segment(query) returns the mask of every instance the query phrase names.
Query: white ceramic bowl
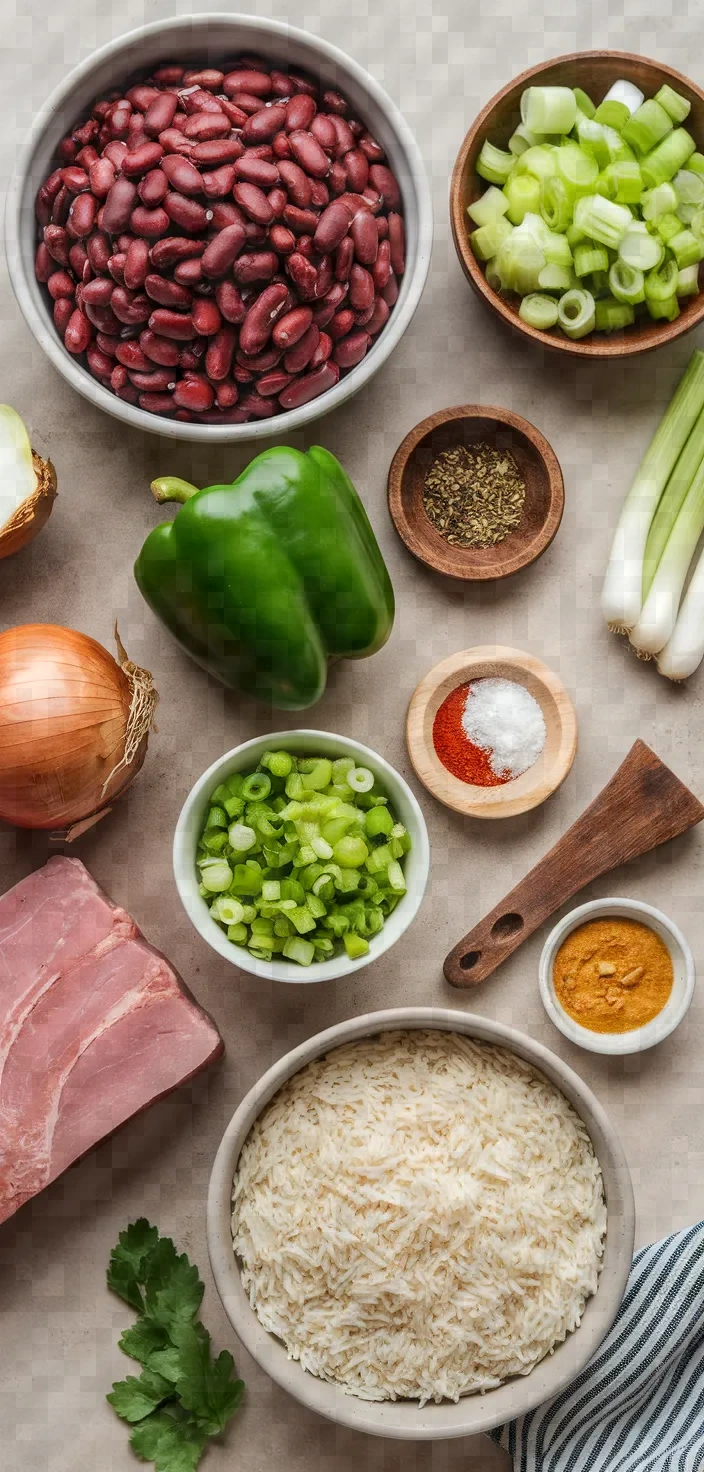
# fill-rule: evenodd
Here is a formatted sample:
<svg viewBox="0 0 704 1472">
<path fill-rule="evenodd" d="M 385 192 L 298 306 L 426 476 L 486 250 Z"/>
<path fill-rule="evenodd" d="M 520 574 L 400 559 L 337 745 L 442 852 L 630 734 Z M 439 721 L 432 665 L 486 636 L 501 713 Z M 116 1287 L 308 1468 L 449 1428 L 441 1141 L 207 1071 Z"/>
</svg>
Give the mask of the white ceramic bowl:
<svg viewBox="0 0 704 1472">
<path fill-rule="evenodd" d="M 108 43 L 75 68 L 44 103 L 20 151 L 6 206 L 6 248 L 12 284 L 25 320 L 52 363 L 76 391 L 98 407 L 133 428 L 181 440 L 222 443 L 285 435 L 345 403 L 376 373 L 399 342 L 419 304 L 428 271 L 432 241 L 432 206 L 427 178 L 418 145 L 398 109 L 377 82 L 355 62 L 331 43 L 281 21 L 248 15 L 213 13 L 152 22 Z M 226 426 L 182 423 L 157 416 L 125 403 L 104 387 L 65 349 L 55 330 L 44 290 L 35 280 L 33 264 L 37 241 L 33 198 L 50 171 L 57 143 L 94 99 L 145 74 L 160 59 L 216 62 L 241 52 L 255 52 L 277 63 L 300 67 L 346 96 L 385 149 L 402 189 L 407 237 L 407 262 L 399 297 L 388 323 L 365 358 L 328 393 L 302 407 L 264 421 Z"/>
<path fill-rule="evenodd" d="M 375 752 L 360 743 L 339 735 L 310 729 L 271 733 L 242 744 L 219 759 L 201 777 L 187 797 L 178 820 L 173 843 L 174 875 L 181 900 L 198 933 L 225 959 L 253 974 L 282 982 L 310 983 L 327 981 L 353 973 L 377 959 L 397 941 L 415 917 L 423 899 L 429 871 L 429 843 L 424 817 L 414 794 L 400 774 Z M 408 889 L 378 935 L 370 939 L 369 953 L 352 961 L 345 954 L 306 967 L 287 961 L 258 962 L 246 949 L 230 942 L 224 930 L 211 916 L 205 900 L 199 895 L 195 863 L 197 846 L 212 791 L 234 772 L 254 769 L 266 750 L 285 749 L 298 754 L 354 757 L 358 764 L 369 767 L 379 778 L 396 816 L 408 830 L 412 846 L 403 864 Z"/>
<path fill-rule="evenodd" d="M 683 1019 L 691 1003 L 695 984 L 695 964 L 691 948 L 679 928 L 663 913 L 645 902 L 619 898 L 606 898 L 585 903 L 572 911 L 559 922 L 550 933 L 542 951 L 539 968 L 539 982 L 542 1001 L 552 1021 L 568 1039 L 588 1051 L 608 1055 L 626 1055 L 646 1050 L 670 1035 Z M 674 977 L 671 995 L 662 1011 L 646 1025 L 625 1033 L 601 1034 L 579 1025 L 563 1008 L 556 995 L 553 983 L 553 967 L 556 954 L 566 937 L 584 922 L 614 916 L 633 919 L 647 925 L 657 933 L 668 948 L 673 964 Z"/>
<path fill-rule="evenodd" d="M 338 1423 L 375 1435 L 408 1440 L 441 1440 L 483 1432 L 524 1413 L 560 1392 L 583 1369 L 614 1322 L 631 1266 L 634 1232 L 634 1201 L 628 1168 L 617 1134 L 600 1104 L 579 1077 L 561 1060 L 528 1036 L 479 1016 L 437 1008 L 423 1007 L 388 1010 L 345 1021 L 308 1040 L 276 1063 L 245 1096 L 224 1134 L 211 1175 L 207 1209 L 209 1254 L 216 1284 L 228 1318 L 249 1353 L 274 1381 L 308 1407 Z M 462 1398 L 458 1403 L 427 1404 L 422 1409 L 413 1401 L 371 1403 L 350 1395 L 306 1372 L 297 1361 L 289 1360 L 284 1345 L 264 1329 L 250 1306 L 233 1252 L 230 1221 L 232 1184 L 242 1146 L 257 1116 L 282 1085 L 304 1065 L 340 1045 L 385 1031 L 423 1027 L 458 1033 L 509 1048 L 533 1065 L 561 1089 L 585 1123 L 603 1172 L 608 1215 L 604 1262 L 596 1294 L 588 1301 L 580 1326 L 526 1377 L 517 1377 L 494 1390 Z"/>
</svg>

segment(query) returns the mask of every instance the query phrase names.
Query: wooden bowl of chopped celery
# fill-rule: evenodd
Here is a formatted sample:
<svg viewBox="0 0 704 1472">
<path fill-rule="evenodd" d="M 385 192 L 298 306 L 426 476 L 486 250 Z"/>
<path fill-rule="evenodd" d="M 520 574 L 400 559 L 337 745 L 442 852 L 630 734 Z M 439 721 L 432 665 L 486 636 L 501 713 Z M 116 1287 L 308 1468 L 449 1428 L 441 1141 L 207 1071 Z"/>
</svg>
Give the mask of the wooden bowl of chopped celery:
<svg viewBox="0 0 704 1472">
<path fill-rule="evenodd" d="M 526 71 L 491 99 L 468 131 L 455 162 L 450 189 L 450 215 L 455 247 L 467 280 L 499 318 L 541 346 L 578 357 L 609 358 L 647 352 L 688 332 L 704 319 L 704 91 L 674 69 L 628 52 L 592 51 L 558 57 Z"/>
</svg>

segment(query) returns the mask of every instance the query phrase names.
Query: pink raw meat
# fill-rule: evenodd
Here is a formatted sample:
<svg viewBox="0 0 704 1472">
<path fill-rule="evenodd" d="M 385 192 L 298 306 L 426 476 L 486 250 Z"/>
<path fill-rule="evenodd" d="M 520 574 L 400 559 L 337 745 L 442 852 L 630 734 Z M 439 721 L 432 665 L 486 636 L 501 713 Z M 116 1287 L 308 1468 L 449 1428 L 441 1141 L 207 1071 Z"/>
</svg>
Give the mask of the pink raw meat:
<svg viewBox="0 0 704 1472">
<path fill-rule="evenodd" d="M 200 1071 L 223 1052 L 223 1043 L 212 1020 L 189 996 L 168 961 L 144 940 L 131 918 L 107 899 L 79 860 L 56 857 L 0 899 L 0 1222 L 4 1221 L 73 1162 L 128 1119 Z"/>
</svg>

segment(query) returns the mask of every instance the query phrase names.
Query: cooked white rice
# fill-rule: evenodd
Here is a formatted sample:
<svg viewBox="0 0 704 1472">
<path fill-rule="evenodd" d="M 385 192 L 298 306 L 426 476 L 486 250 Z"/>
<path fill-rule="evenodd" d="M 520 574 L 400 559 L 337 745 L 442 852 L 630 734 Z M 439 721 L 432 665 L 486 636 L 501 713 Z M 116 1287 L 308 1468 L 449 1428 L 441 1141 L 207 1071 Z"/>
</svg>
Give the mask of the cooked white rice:
<svg viewBox="0 0 704 1472">
<path fill-rule="evenodd" d="M 585 1127 L 559 1089 L 510 1051 L 444 1032 L 412 1031 L 386 1034 L 342 1047 L 305 1067 L 284 1085 L 257 1120 L 243 1147 L 234 1184 L 233 1239 L 245 1289 L 260 1321 L 306 1370 L 366 1400 L 409 1398 L 436 1402 L 495 1387 L 511 1376 L 526 1374 L 580 1323 L 586 1301 L 597 1289 L 606 1223 L 602 1176 Z"/>
</svg>

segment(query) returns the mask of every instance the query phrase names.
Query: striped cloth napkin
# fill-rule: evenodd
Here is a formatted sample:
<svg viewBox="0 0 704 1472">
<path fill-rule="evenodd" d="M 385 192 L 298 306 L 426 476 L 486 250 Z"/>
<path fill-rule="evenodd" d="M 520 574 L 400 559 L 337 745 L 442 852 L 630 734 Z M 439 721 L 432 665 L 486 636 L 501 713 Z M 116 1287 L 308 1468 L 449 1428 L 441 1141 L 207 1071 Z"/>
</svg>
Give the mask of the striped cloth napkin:
<svg viewBox="0 0 704 1472">
<path fill-rule="evenodd" d="M 634 1259 L 624 1299 L 612 1329 L 585 1370 L 563 1393 L 524 1416 L 489 1433 L 513 1457 L 514 1472 L 695 1472 L 704 1471 L 704 1222 L 641 1250 Z"/>
</svg>

